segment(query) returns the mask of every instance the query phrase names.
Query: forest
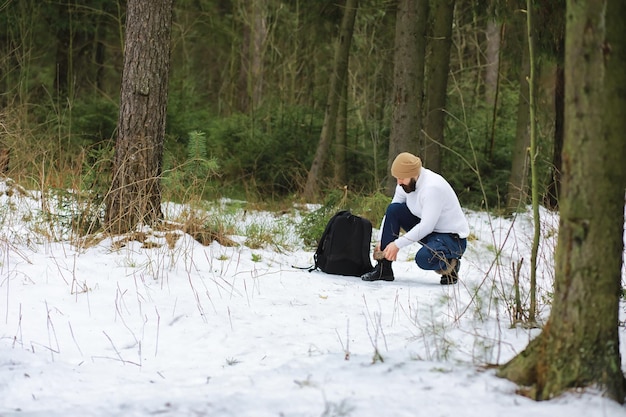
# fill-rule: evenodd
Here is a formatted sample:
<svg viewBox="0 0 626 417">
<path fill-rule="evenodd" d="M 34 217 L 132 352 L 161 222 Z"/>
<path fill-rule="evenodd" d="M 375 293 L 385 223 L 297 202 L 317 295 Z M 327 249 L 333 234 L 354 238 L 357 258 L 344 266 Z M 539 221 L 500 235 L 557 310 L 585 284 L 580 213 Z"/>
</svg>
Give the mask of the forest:
<svg viewBox="0 0 626 417">
<path fill-rule="evenodd" d="M 336 111 L 338 115 L 316 178 L 316 193 L 305 193 L 306 200 L 320 201 L 345 188 L 355 195 L 388 194 L 388 162 L 398 151 L 411 150 L 422 157 L 424 165 L 445 175 L 466 207 L 512 211 L 528 203 L 529 161 L 529 38 L 535 40 L 537 150 L 535 158 L 543 203 L 556 208 L 561 144 L 562 63 L 565 1 L 535 2 L 536 23 L 530 37 L 526 28 L 525 1 L 495 0 L 487 1 L 469 0 L 421 2 L 415 29 L 423 41 L 417 48 L 396 45 L 401 21 L 397 17 L 410 15 L 391 0 L 359 0 L 356 4 L 345 74 L 344 93 Z M 345 34 L 341 32 L 346 0 L 180 0 L 173 4 L 166 124 L 161 182 L 165 199 L 179 201 L 193 196 L 205 199 L 227 196 L 260 203 L 302 197 L 319 146 L 335 70 L 335 47 Z M 6 175 L 31 187 L 44 188 L 94 190 L 102 197 L 111 183 L 111 160 L 116 139 L 123 60 L 126 2 L 105 0 L 19 0 L 0 4 L 0 148 L 5 154 L 1 168 Z M 394 129 L 394 112 L 399 96 L 394 83 L 394 61 L 405 59 L 418 69 L 406 83 L 412 105 L 419 113 L 409 131 Z"/>
<path fill-rule="evenodd" d="M 535 326 L 534 317 L 537 250 L 540 243 L 539 203 L 559 214 L 550 318 L 524 351 L 499 368 L 499 374 L 529 389 L 524 394 L 539 400 L 552 398 L 567 389 L 597 384 L 614 400 L 624 403 L 626 387 L 619 347 L 619 313 L 624 266 L 625 126 L 626 3 L 620 0 L 552 1 L 528 0 L 192 0 L 66 1 L 6 0 L 0 6 L 0 172 L 27 189 L 56 193 L 56 204 L 72 206 L 64 193 L 83 198 L 85 234 L 102 230 L 116 236 L 142 225 L 160 225 L 162 201 L 190 204 L 226 198 L 257 204 L 276 204 L 315 203 L 334 208 L 347 199 L 377 222 L 395 184 L 388 173 L 392 158 L 405 150 L 421 156 L 424 165 L 448 179 L 466 208 L 513 217 L 532 203 L 534 233 L 530 263 L 529 326 Z M 520 289 L 520 264 L 507 266 L 506 282 Z M 494 249 L 494 264 L 501 262 L 499 250 Z"/>
</svg>

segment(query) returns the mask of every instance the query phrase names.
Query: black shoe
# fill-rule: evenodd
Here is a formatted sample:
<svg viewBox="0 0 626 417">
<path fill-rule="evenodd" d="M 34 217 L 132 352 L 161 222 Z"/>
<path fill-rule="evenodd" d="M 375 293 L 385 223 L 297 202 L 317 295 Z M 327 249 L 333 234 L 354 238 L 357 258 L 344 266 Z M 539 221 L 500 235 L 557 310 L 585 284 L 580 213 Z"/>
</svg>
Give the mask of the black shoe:
<svg viewBox="0 0 626 417">
<path fill-rule="evenodd" d="M 447 274 L 443 274 L 441 277 L 440 282 L 441 285 L 453 285 L 457 283 L 458 281 L 458 272 L 460 268 L 460 261 L 458 258 L 456 264 L 454 268 L 451 272 Z"/>
<path fill-rule="evenodd" d="M 393 269 L 392 271 L 391 261 L 385 260 L 380 260 L 377 264 L 372 271 L 362 275 L 361 278 L 364 281 L 378 281 L 376 280 L 392 281 L 394 280 Z"/>
</svg>

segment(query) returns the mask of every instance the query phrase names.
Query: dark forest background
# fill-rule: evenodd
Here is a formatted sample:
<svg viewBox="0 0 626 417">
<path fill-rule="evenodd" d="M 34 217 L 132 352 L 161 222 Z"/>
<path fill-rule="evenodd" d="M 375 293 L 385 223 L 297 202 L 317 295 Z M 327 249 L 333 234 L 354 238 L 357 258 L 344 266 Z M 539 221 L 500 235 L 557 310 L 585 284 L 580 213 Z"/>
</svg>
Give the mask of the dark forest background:
<svg viewBox="0 0 626 417">
<path fill-rule="evenodd" d="M 226 196 L 254 201 L 279 201 L 300 196 L 320 140 L 336 43 L 345 5 L 343 0 L 181 0 L 174 3 L 167 123 L 162 178 L 164 199 L 182 201 L 192 195 L 208 199 Z M 29 186 L 105 191 L 110 182 L 111 159 L 116 136 L 124 40 L 125 2 L 106 0 L 9 0 L 0 4 L 0 147 L 11 154 L 4 174 Z M 527 203 L 528 153 L 515 151 L 528 149 L 528 64 L 525 2 L 513 1 L 454 0 L 444 125 L 440 166 L 434 168 L 449 180 L 466 207 L 504 209 L 512 192 L 521 194 L 521 204 Z M 321 197 L 346 188 L 359 195 L 385 193 L 393 98 L 394 44 L 397 2 L 388 0 L 360 0 L 353 30 L 348 75 L 345 146 L 332 148 L 321 179 Z M 556 207 L 553 179 L 559 175 L 554 156 L 559 144 L 558 103 L 563 91 L 559 87 L 565 5 L 558 1 L 535 5 L 537 57 L 537 160 L 541 192 L 546 206 Z M 334 153 L 342 151 L 346 178 L 337 178 Z M 437 1 L 431 1 L 426 38 L 430 37 Z M 426 62 L 426 86 L 434 68 L 427 68 L 432 45 L 421 58 Z"/>
</svg>

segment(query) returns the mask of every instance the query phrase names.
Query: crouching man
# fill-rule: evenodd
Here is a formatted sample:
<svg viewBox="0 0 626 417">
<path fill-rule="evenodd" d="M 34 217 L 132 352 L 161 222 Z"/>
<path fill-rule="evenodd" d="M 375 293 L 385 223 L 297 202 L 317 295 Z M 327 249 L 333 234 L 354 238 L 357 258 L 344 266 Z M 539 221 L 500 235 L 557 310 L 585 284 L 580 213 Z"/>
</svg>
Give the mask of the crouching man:
<svg viewBox="0 0 626 417">
<path fill-rule="evenodd" d="M 375 268 L 361 277 L 365 281 L 374 281 L 379 280 L 394 281 L 392 262 L 396 260 L 399 249 L 416 242 L 422 245 L 416 254 L 415 260 L 420 269 L 436 271 L 440 276 L 440 283 L 444 285 L 457 284 L 460 260 L 466 248 L 469 226 L 456 194 L 448 182 L 440 175 L 423 167 L 420 158 L 404 151 L 396 157 L 391 168 L 391 173 L 397 180 L 397 186 L 391 202 L 387 208 L 381 227 L 381 239 L 376 246 L 373 257 L 378 261 Z M 401 236 L 401 229 L 406 232 Z"/>
</svg>

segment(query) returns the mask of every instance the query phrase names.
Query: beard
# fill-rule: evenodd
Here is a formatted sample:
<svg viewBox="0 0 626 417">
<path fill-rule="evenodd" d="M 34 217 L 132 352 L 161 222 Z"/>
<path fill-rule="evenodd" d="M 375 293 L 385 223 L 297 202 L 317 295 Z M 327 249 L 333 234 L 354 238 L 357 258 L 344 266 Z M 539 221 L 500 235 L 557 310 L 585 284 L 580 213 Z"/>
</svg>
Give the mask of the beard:
<svg viewBox="0 0 626 417">
<path fill-rule="evenodd" d="M 416 179 L 414 178 L 412 178 L 409 183 L 410 184 L 401 184 L 401 186 L 406 193 L 410 193 L 416 190 Z"/>
</svg>

